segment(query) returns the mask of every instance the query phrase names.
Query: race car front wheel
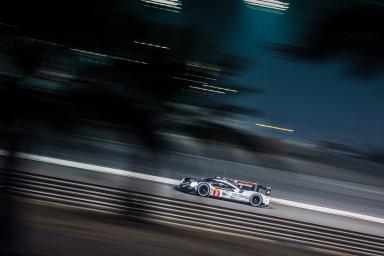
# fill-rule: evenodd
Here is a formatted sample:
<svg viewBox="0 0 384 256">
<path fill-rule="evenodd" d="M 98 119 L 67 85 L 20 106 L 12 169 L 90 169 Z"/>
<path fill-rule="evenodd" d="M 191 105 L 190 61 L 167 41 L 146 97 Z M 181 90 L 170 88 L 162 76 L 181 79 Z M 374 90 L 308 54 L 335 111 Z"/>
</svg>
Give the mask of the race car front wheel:
<svg viewBox="0 0 384 256">
<path fill-rule="evenodd" d="M 258 194 L 253 194 L 249 199 L 250 204 L 253 206 L 257 207 L 261 205 L 262 203 L 262 197 Z"/>
<path fill-rule="evenodd" d="M 210 192 L 210 188 L 208 184 L 206 183 L 201 183 L 203 184 L 199 184 L 197 188 L 197 194 L 200 196 L 205 197 L 209 196 Z"/>
</svg>

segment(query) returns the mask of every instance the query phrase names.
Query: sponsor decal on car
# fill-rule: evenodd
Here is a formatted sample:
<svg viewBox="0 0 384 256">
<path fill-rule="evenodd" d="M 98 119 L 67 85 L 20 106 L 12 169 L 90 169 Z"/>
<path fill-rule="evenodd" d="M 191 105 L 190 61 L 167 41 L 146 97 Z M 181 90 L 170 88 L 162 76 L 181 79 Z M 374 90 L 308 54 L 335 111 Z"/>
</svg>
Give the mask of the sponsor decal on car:
<svg viewBox="0 0 384 256">
<path fill-rule="evenodd" d="M 222 196 L 222 192 L 221 189 L 214 189 L 212 192 L 212 196 L 215 197 L 221 197 Z"/>
</svg>

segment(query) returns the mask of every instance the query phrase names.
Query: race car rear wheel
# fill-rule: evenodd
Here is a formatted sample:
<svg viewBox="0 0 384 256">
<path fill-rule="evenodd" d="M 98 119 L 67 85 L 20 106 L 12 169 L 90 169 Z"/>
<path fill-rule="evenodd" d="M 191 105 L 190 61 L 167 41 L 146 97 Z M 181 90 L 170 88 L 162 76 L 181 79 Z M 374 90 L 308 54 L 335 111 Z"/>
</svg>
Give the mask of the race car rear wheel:
<svg viewBox="0 0 384 256">
<path fill-rule="evenodd" d="M 250 204 L 253 206 L 257 207 L 261 205 L 263 200 L 262 199 L 261 195 L 257 194 L 253 194 L 249 199 Z"/>
<path fill-rule="evenodd" d="M 210 192 L 210 186 L 206 183 L 202 183 L 198 185 L 197 190 L 197 194 L 200 196 L 205 197 L 209 196 Z"/>
</svg>

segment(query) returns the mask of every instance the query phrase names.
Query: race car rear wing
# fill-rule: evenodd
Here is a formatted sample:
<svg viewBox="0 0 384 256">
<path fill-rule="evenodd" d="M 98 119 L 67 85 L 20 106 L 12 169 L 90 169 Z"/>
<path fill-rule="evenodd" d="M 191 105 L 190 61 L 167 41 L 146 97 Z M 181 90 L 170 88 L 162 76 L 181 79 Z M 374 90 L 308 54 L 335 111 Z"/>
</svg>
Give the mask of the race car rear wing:
<svg viewBox="0 0 384 256">
<path fill-rule="evenodd" d="M 243 181 L 237 180 L 235 180 L 235 183 L 236 185 L 241 187 L 242 188 L 247 187 L 256 192 L 262 193 L 263 194 L 267 196 L 270 196 L 271 194 L 271 187 L 270 187 L 263 185 L 252 182 Z"/>
</svg>

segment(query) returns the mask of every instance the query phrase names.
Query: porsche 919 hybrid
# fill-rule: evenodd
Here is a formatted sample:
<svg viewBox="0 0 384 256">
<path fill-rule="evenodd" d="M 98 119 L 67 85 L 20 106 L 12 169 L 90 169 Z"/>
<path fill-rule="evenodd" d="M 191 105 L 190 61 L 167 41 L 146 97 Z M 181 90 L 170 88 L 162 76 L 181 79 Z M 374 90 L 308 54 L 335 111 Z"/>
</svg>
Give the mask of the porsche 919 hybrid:
<svg viewBox="0 0 384 256">
<path fill-rule="evenodd" d="M 196 194 L 203 197 L 209 197 L 218 198 L 247 203 L 256 207 L 265 206 L 269 205 L 271 193 L 271 188 L 266 186 L 251 182 L 242 181 L 219 177 L 211 178 L 202 178 L 204 179 L 186 177 L 182 179 L 178 188 L 179 190 L 184 192 Z"/>
</svg>

